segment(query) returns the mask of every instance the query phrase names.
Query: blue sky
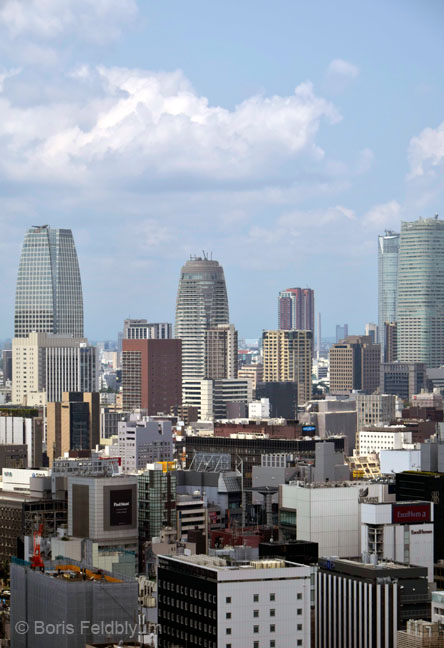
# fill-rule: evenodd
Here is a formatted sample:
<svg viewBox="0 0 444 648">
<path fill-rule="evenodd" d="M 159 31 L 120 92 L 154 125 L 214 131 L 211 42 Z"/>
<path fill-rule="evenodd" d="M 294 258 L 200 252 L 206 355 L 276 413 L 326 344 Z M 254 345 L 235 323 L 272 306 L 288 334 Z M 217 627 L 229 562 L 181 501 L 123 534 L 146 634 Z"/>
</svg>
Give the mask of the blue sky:
<svg viewBox="0 0 444 648">
<path fill-rule="evenodd" d="M 232 319 L 242 336 L 252 338 L 277 325 L 277 292 L 293 285 L 313 287 L 323 319 L 323 335 L 333 335 L 335 323 L 349 322 L 350 333 L 362 332 L 366 322 L 377 319 L 377 235 L 387 228 L 398 229 L 401 221 L 442 212 L 444 185 L 444 48 L 442 36 L 444 5 L 440 0 L 300 2 L 282 0 L 211 3 L 201 1 L 67 0 L 0 0 L 0 247 L 3 287 L 0 295 L 1 337 L 11 336 L 16 272 L 24 231 L 34 223 L 73 229 L 80 261 L 84 293 L 86 334 L 93 339 L 114 338 L 126 316 L 173 322 L 179 271 L 187 256 L 207 249 L 224 265 Z"/>
</svg>

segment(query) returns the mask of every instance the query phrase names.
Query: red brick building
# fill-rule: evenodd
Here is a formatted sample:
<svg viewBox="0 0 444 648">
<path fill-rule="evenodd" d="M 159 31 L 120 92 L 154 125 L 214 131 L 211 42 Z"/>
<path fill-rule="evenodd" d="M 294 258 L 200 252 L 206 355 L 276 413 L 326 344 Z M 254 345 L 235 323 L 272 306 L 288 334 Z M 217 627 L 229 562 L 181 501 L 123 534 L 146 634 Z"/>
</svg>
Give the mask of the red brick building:
<svg viewBox="0 0 444 648">
<path fill-rule="evenodd" d="M 135 409 L 146 409 L 149 415 L 154 415 L 158 413 L 169 413 L 172 407 L 180 406 L 182 402 L 182 344 L 180 339 L 123 339 L 122 344 L 122 369 L 123 407 L 124 411 L 131 411 Z"/>
</svg>

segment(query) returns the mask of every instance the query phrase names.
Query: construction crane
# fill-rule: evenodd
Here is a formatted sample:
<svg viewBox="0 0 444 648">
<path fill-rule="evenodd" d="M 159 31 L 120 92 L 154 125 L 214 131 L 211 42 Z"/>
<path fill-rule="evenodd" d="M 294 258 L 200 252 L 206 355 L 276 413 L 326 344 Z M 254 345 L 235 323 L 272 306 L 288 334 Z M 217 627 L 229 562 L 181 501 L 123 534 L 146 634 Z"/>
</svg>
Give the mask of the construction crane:
<svg viewBox="0 0 444 648">
<path fill-rule="evenodd" d="M 38 530 L 34 531 L 33 538 L 33 554 L 31 558 L 31 568 L 34 569 L 39 568 L 42 572 L 44 569 L 44 564 L 41 555 L 41 541 L 44 527 L 43 523 L 39 523 Z"/>
</svg>

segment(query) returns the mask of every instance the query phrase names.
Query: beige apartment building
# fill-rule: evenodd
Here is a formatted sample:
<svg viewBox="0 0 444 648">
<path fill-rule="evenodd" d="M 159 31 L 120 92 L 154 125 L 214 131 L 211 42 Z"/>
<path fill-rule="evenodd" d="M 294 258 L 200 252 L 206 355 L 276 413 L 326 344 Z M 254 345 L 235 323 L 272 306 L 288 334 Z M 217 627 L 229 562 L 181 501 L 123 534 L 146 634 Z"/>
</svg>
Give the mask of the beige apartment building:
<svg viewBox="0 0 444 648">
<path fill-rule="evenodd" d="M 84 391 L 89 392 L 98 391 L 98 373 L 96 348 L 89 346 L 86 338 L 77 338 L 44 333 L 32 332 L 26 337 L 14 338 L 12 344 L 12 362 L 13 368 L 12 391 L 12 403 L 17 404 L 44 404 L 51 401 L 60 401 L 64 391 Z"/>
<path fill-rule="evenodd" d="M 265 330 L 263 334 L 263 382 L 297 382 L 298 388 L 298 405 L 303 405 L 312 397 L 312 368 L 313 346 L 313 332 L 308 330 Z"/>
</svg>

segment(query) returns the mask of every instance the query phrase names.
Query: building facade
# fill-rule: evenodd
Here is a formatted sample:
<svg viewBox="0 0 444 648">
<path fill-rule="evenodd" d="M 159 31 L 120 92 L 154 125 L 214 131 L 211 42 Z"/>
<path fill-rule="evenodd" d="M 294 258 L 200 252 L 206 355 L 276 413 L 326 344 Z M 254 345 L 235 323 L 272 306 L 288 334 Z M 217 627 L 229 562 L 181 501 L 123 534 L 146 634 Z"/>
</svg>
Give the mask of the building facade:
<svg viewBox="0 0 444 648">
<path fill-rule="evenodd" d="M 234 379 L 238 377 L 238 357 L 238 333 L 233 324 L 220 324 L 216 327 L 206 330 L 206 345 L 205 360 L 206 364 L 205 379 Z"/>
<path fill-rule="evenodd" d="M 159 640 L 159 648 L 179 646 L 217 648 L 273 647 L 292 648 L 310 646 L 310 568 L 304 565 L 279 560 L 267 559 L 238 564 L 228 565 L 224 559 L 205 556 L 182 556 L 174 557 L 160 556 L 158 571 L 158 621 L 162 628 Z"/>
<path fill-rule="evenodd" d="M 204 379 L 205 373 L 206 331 L 221 324 L 229 324 L 229 316 L 228 299 L 223 268 L 217 261 L 211 260 L 206 257 L 192 257 L 182 268 L 178 288 L 176 308 L 175 336 L 182 340 L 182 372 L 183 380 Z"/>
<path fill-rule="evenodd" d="M 278 304 L 278 326 L 280 330 L 310 330 L 314 334 L 314 318 L 315 314 L 314 295 L 314 290 L 307 288 L 289 288 L 279 293 Z"/>
<path fill-rule="evenodd" d="M 357 559 L 340 559 L 327 557 L 319 559 L 319 570 L 317 576 L 316 599 L 316 648 L 381 648 L 395 648 L 397 644 L 397 631 L 406 627 L 407 620 L 426 618 L 430 615 L 430 605 L 428 599 L 427 569 L 389 562 L 364 563 Z"/>
<path fill-rule="evenodd" d="M 150 416 L 160 413 L 168 413 L 172 407 L 182 404 L 182 344 L 180 339 L 122 339 L 122 376 L 123 398 L 123 411 L 131 411 L 137 409 L 145 409 Z"/>
<path fill-rule="evenodd" d="M 170 421 L 163 421 L 151 420 L 147 417 L 138 418 L 138 414 L 133 414 L 128 421 L 123 421 L 118 423 L 118 449 L 122 472 L 134 473 L 145 468 L 147 464 L 159 461 L 173 461 L 173 444 L 172 427 Z"/>
<path fill-rule="evenodd" d="M 68 335 L 79 338 L 83 337 L 83 298 L 79 266 L 72 231 L 65 229 L 52 229 L 47 225 L 33 227 L 26 233 L 22 249 L 17 277 L 15 311 L 14 337 L 26 337 L 33 331 L 63 335 Z"/>
<path fill-rule="evenodd" d="M 380 345 L 372 343 L 370 336 L 350 336 L 335 344 L 330 349 L 329 355 L 330 361 L 330 393 L 345 394 L 355 390 L 359 390 L 369 394 L 373 393 L 379 387 L 380 377 Z"/>
<path fill-rule="evenodd" d="M 43 405 L 47 402 L 54 402 L 61 401 L 63 392 L 98 392 L 98 368 L 97 351 L 95 347 L 89 346 L 86 339 L 55 335 L 44 333 L 32 332 L 26 337 L 20 337 L 14 338 L 12 343 L 13 357 L 13 368 L 12 399 L 14 403 L 31 404 L 30 399 L 34 399 Z"/>
<path fill-rule="evenodd" d="M 170 323 L 150 323 L 145 319 L 125 319 L 124 322 L 123 339 L 169 339 L 173 337 L 172 324 Z"/>
<path fill-rule="evenodd" d="M 402 222 L 399 249 L 397 307 L 398 357 L 401 362 L 417 362 L 424 363 L 429 367 L 438 367 L 444 364 L 444 292 L 443 288 L 444 272 L 444 221 L 434 218 L 422 219 L 412 222 Z"/>
<path fill-rule="evenodd" d="M 51 466 L 55 458 L 61 457 L 71 450 L 93 450 L 100 442 L 100 396 L 98 392 L 91 393 L 69 392 L 63 392 L 61 402 L 48 402 L 47 407 L 47 453 Z"/>
<path fill-rule="evenodd" d="M 262 337 L 264 373 L 264 382 L 297 382 L 298 388 L 298 404 L 303 405 L 311 398 L 312 390 L 313 331 L 308 330 L 265 330 Z"/>
<path fill-rule="evenodd" d="M 424 363 L 408 362 L 393 362 L 381 363 L 380 368 L 380 391 L 384 394 L 391 394 L 396 395 L 405 400 L 410 400 L 414 394 L 420 393 L 422 389 L 426 387 L 426 367 Z"/>
<path fill-rule="evenodd" d="M 396 322 L 397 304 L 397 295 L 398 261 L 399 245 L 400 237 L 399 233 L 387 230 L 384 235 L 378 236 L 378 321 L 379 337 L 377 341 L 381 344 L 381 348 L 383 355 L 385 350 L 384 327 L 385 323 L 390 322 Z"/>
</svg>

